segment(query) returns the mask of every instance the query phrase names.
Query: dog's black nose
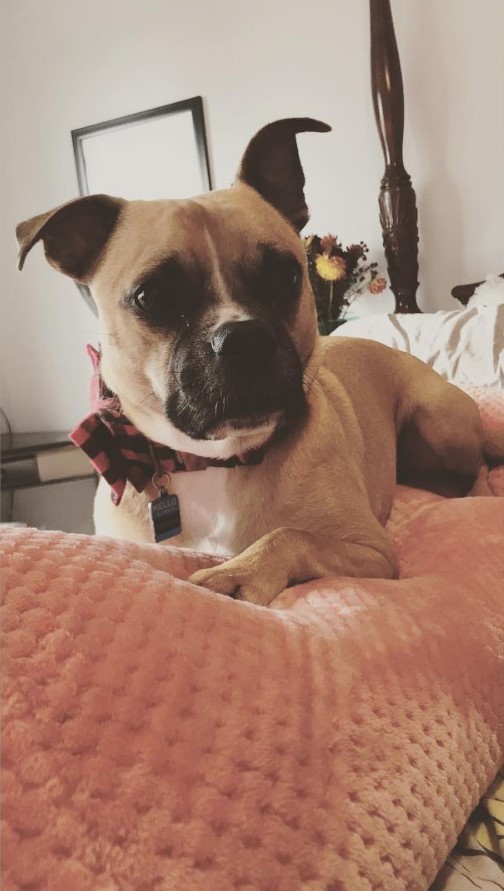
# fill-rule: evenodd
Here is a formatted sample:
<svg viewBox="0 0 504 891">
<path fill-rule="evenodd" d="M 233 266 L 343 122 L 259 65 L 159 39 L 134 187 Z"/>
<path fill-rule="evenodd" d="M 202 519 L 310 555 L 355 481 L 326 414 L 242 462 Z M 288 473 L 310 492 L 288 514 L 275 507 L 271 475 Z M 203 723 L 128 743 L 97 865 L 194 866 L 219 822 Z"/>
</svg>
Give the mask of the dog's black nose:
<svg viewBox="0 0 504 891">
<path fill-rule="evenodd" d="M 211 345 L 214 352 L 218 357 L 229 357 L 246 355 L 250 357 L 266 357 L 274 354 L 276 347 L 276 340 L 274 335 L 264 323 L 259 320 L 244 320 L 246 321 L 226 322 L 217 328 L 211 338 Z"/>
</svg>

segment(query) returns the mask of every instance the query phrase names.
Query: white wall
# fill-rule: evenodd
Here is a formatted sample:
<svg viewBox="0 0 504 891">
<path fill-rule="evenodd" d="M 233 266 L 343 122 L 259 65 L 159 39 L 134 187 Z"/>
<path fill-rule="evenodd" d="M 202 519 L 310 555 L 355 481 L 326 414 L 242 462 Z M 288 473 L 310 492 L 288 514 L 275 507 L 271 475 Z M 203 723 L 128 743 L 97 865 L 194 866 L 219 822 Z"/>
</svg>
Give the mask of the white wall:
<svg viewBox="0 0 504 891">
<path fill-rule="evenodd" d="M 333 134 L 304 136 L 300 139 L 312 211 L 311 231 L 336 231 L 345 241 L 366 240 L 379 260 L 382 256 L 376 197 L 383 166 L 370 99 L 368 3 L 364 0 L 260 0 L 243 4 L 232 0 L 204 0 L 184 4 L 176 0 L 2 0 L 1 197 L 2 404 L 17 431 L 36 429 L 68 429 L 86 412 L 88 367 L 83 345 L 96 337 L 96 324 L 72 283 L 48 268 L 39 247 L 28 260 L 22 276 L 15 271 L 14 225 L 77 195 L 70 133 L 71 129 L 199 94 L 204 95 L 215 185 L 222 188 L 231 182 L 240 154 L 249 137 L 266 121 L 290 115 L 311 115 L 333 124 Z M 407 105 L 405 159 L 417 191 L 421 225 L 421 305 L 426 309 L 455 306 L 448 293 L 453 284 L 473 280 L 503 267 L 504 222 L 504 1 L 498 0 L 392 0 L 402 61 Z M 367 298 L 373 309 L 392 306 L 381 298 Z"/>
</svg>

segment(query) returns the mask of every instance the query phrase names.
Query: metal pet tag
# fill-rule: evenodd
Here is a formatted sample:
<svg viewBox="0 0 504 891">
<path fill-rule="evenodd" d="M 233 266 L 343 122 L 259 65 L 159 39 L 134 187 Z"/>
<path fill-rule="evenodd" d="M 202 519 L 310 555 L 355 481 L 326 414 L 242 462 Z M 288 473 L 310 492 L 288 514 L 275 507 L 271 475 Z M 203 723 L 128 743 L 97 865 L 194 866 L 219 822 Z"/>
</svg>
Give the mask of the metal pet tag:
<svg viewBox="0 0 504 891">
<path fill-rule="evenodd" d="M 161 487 L 159 490 L 159 497 L 149 503 L 149 512 L 155 540 L 158 543 L 164 541 L 181 533 L 181 518 L 178 497 L 165 491 Z"/>
</svg>

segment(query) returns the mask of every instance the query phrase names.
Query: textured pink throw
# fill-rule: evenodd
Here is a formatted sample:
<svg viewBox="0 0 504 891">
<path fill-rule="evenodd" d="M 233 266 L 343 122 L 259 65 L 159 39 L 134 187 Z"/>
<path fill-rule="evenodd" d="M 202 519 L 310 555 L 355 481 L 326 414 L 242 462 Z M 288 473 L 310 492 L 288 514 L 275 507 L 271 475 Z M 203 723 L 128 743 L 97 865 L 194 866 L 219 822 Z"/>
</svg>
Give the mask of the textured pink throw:
<svg viewBox="0 0 504 891">
<path fill-rule="evenodd" d="M 4 534 L 4 715 L 3 888 L 7 891 L 279 891 L 426 891 L 471 811 L 503 760 L 503 694 L 504 498 L 498 497 L 455 499 L 399 488 L 389 526 L 397 541 L 401 560 L 401 581 L 328 579 L 285 591 L 269 610 L 239 603 L 196 588 L 182 580 L 206 559 L 156 546 L 139 546 L 90 537 L 22 530 Z M 491 423 L 504 407 L 487 399 L 483 410 Z"/>
</svg>

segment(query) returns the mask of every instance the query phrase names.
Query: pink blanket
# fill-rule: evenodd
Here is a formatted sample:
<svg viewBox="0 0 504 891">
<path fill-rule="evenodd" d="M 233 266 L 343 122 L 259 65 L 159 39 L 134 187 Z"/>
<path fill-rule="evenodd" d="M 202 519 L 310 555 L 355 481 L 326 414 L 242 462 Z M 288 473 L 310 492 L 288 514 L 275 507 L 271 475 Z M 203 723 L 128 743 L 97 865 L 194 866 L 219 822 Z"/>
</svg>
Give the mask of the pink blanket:
<svg viewBox="0 0 504 891">
<path fill-rule="evenodd" d="M 182 581 L 207 559 L 169 549 L 66 534 L 19 530 L 4 535 L 4 743 L 3 870 L 5 891 L 165 891 L 426 891 L 471 811 L 503 760 L 503 686 L 504 498 L 451 499 L 403 488 L 398 490 L 390 526 L 399 546 L 401 581 L 328 579 L 285 591 L 269 610 L 231 601 Z M 491 423 L 504 406 L 485 405 Z"/>
</svg>

